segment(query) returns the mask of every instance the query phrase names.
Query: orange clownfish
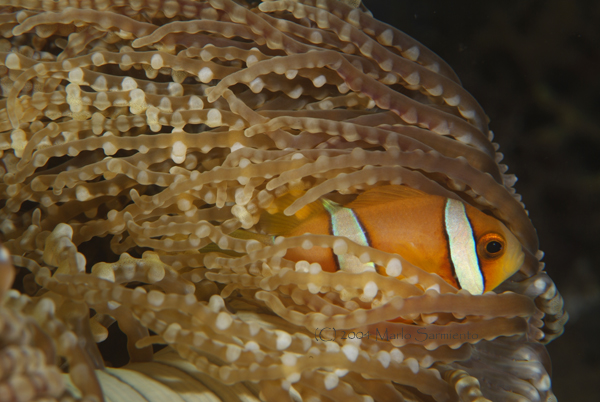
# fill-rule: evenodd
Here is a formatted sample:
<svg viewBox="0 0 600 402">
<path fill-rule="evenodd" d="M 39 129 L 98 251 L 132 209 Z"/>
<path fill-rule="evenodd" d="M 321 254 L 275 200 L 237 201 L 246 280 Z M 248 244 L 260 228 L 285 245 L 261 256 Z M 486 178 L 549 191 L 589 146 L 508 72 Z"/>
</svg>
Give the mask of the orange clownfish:
<svg viewBox="0 0 600 402">
<path fill-rule="evenodd" d="M 319 200 L 308 205 L 291 217 L 278 213 L 273 215 L 266 213 L 261 218 L 262 229 L 270 235 L 297 236 L 305 233 L 344 236 L 357 243 L 400 255 L 410 263 L 428 272 L 437 274 L 454 287 L 467 290 L 472 294 L 480 294 L 493 289 L 516 272 L 524 262 L 524 253 L 518 240 L 501 222 L 473 207 L 457 200 L 428 194 L 402 185 L 389 185 L 366 191 L 344 207 L 329 200 Z M 308 250 L 297 248 L 288 250 L 285 258 L 294 261 L 318 262 L 325 271 L 334 272 L 345 267 L 344 257 L 335 255 L 330 248 L 314 247 Z"/>
</svg>

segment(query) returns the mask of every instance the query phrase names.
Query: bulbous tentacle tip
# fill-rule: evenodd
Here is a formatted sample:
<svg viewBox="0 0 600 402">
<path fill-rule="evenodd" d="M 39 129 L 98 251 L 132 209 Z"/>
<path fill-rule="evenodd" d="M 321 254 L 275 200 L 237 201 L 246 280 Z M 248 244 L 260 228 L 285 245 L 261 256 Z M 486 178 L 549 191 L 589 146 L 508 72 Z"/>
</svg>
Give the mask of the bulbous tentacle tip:
<svg viewBox="0 0 600 402">
<path fill-rule="evenodd" d="M 12 259 L 10 253 L 6 247 L 0 243 L 0 299 L 13 285 L 15 278 L 16 274 L 16 270 L 12 263 Z"/>
</svg>

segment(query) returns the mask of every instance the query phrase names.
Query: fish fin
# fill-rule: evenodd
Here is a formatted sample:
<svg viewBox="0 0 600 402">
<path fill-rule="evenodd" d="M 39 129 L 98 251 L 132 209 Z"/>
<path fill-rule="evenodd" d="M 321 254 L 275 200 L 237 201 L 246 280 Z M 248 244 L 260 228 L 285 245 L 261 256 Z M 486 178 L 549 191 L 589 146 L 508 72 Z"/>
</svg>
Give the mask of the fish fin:
<svg viewBox="0 0 600 402">
<path fill-rule="evenodd" d="M 283 195 L 276 198 L 266 210 L 271 214 L 275 214 L 275 213 L 283 211 L 293 203 L 297 199 L 301 196 L 288 193 Z"/>
<path fill-rule="evenodd" d="M 220 253 L 228 256 L 235 257 L 241 257 L 243 254 L 236 252 L 232 250 L 225 250 L 221 249 L 218 245 L 214 243 L 211 243 L 198 250 L 201 254 L 210 253 Z"/>
<path fill-rule="evenodd" d="M 284 235 L 292 231 L 302 223 L 311 218 L 317 215 L 326 212 L 322 202 L 320 200 L 309 204 L 300 209 L 293 216 L 287 216 L 281 212 L 272 213 L 264 212 L 261 216 L 260 223 L 260 227 L 263 232 L 273 235 Z"/>
<path fill-rule="evenodd" d="M 253 232 L 243 229 L 238 229 L 228 235 L 236 239 L 251 240 L 255 240 L 267 246 L 274 244 L 274 236 L 267 235 Z M 244 254 L 231 250 L 226 250 L 222 249 L 215 243 L 210 243 L 205 246 L 198 251 L 203 254 L 208 253 L 220 253 L 229 256 L 236 257 L 240 257 Z"/>
<path fill-rule="evenodd" d="M 384 203 L 417 197 L 426 197 L 428 194 L 418 190 L 402 185 L 386 185 L 368 190 L 360 195 L 345 207 L 352 208 L 370 206 Z"/>
<path fill-rule="evenodd" d="M 256 240 L 261 243 L 267 245 L 272 245 L 274 242 L 274 237 L 270 235 L 262 234 L 253 232 L 243 229 L 238 229 L 228 235 L 238 239 L 248 240 L 252 240 L 250 239 Z"/>
</svg>

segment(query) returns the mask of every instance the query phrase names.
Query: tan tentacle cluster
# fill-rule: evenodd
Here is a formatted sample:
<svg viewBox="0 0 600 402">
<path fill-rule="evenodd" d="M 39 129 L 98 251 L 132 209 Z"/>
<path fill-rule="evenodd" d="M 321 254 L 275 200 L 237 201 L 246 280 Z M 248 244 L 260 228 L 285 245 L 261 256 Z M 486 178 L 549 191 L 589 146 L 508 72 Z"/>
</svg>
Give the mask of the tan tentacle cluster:
<svg viewBox="0 0 600 402">
<path fill-rule="evenodd" d="M 281 0 L 261 2 L 161 0 L 23 1 L 1 0 L 0 97 L 0 235 L 22 277 L 11 291 L 12 271 L 0 271 L 0 386 L 21 402 L 46 398 L 100 398 L 112 391 L 114 376 L 141 392 L 140 373 L 146 373 L 148 384 L 176 393 L 160 370 L 183 370 L 191 389 L 215 381 L 212 393 L 223 400 L 277 400 L 416 400 L 553 400 L 543 344 L 561 334 L 566 318 L 559 293 L 542 269 L 537 236 L 494 142 L 486 115 L 446 63 L 422 45 L 344 0 Z M 289 216 L 323 195 L 347 202 L 366 189 L 387 184 L 404 184 L 429 193 L 462 200 L 501 220 L 521 242 L 528 258 L 519 272 L 494 292 L 476 297 L 409 263 L 403 257 L 353 243 L 347 238 L 309 234 L 276 238 L 272 245 L 255 240 L 263 211 L 276 212 L 279 199 L 290 192 L 298 198 L 282 211 Z M 356 262 L 350 271 L 331 273 L 305 261 L 295 263 L 284 258 L 289 248 L 326 247 Z M 107 369 L 95 343 L 105 341 L 114 322 L 128 336 L 129 369 Z M 169 345 L 155 355 L 152 344 Z M 373 262 L 390 276 L 373 271 Z M 59 364 L 68 375 L 61 378 Z"/>
</svg>

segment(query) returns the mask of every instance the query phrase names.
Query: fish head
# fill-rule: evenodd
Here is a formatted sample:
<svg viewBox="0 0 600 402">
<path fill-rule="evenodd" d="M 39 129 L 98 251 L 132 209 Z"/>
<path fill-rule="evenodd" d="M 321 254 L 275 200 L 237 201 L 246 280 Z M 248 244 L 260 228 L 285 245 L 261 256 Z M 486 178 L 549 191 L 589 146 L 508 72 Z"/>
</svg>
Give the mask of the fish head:
<svg viewBox="0 0 600 402">
<path fill-rule="evenodd" d="M 467 212 L 473 228 L 473 234 L 475 241 L 476 250 L 481 272 L 484 278 L 485 287 L 484 291 L 491 291 L 519 270 L 524 261 L 525 257 L 521 244 L 514 234 L 499 220 L 482 212 L 475 208 L 467 206 Z"/>
</svg>

